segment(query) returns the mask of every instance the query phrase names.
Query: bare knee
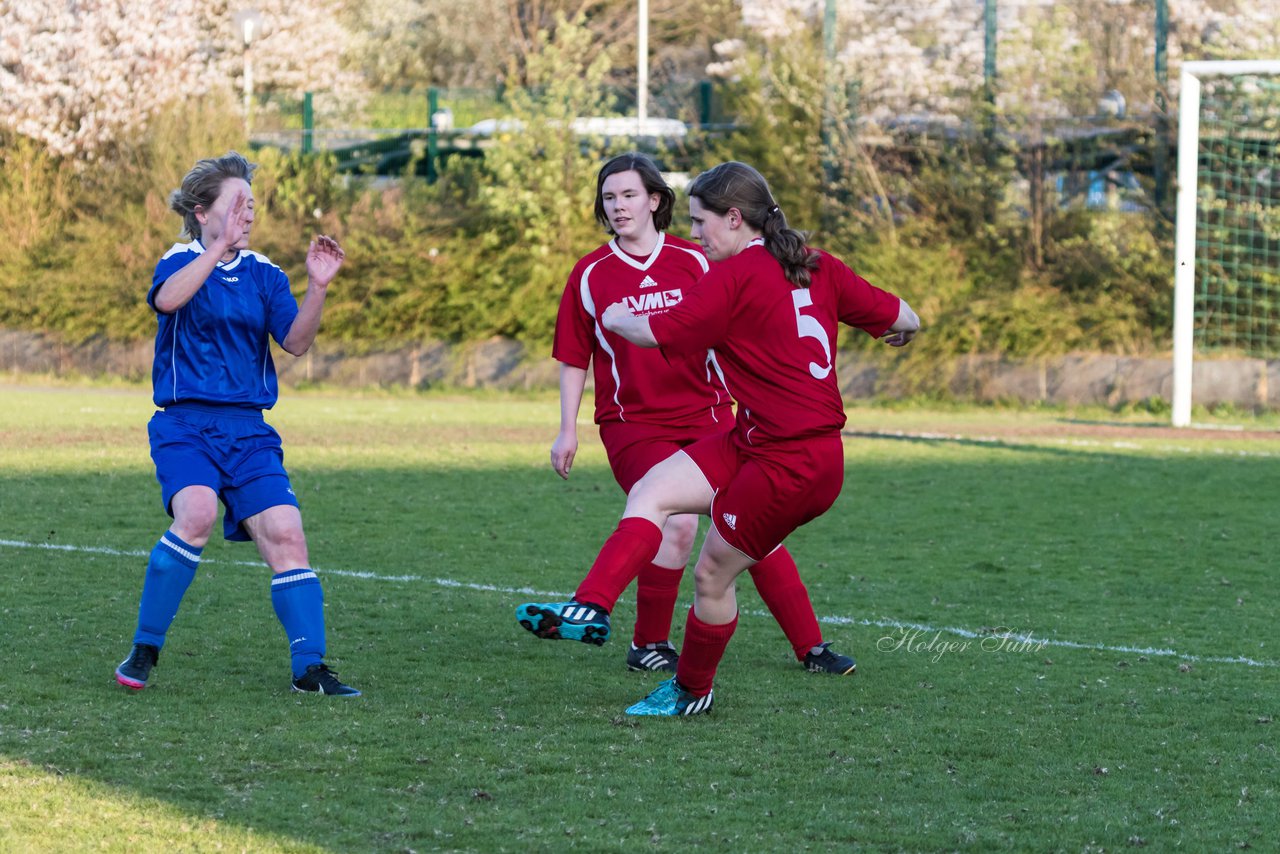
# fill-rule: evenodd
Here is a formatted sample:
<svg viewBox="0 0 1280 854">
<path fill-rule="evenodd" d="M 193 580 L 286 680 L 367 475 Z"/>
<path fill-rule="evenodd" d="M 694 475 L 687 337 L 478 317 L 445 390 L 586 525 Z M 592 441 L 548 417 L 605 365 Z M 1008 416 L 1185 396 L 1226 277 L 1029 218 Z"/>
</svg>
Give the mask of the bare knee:
<svg viewBox="0 0 1280 854">
<path fill-rule="evenodd" d="M 302 529 L 298 527 L 291 527 L 280 530 L 272 531 L 269 536 L 269 546 L 274 549 L 293 553 L 306 551 L 306 541 Z"/>
<path fill-rule="evenodd" d="M 184 542 L 196 547 L 202 547 L 208 542 L 217 519 L 218 501 L 216 494 L 210 489 L 201 487 L 190 487 L 179 492 L 171 502 L 174 520 L 171 528 Z"/>
<path fill-rule="evenodd" d="M 308 561 L 306 541 L 301 527 L 293 527 L 282 530 L 275 531 L 268 541 L 259 543 L 260 553 L 274 573 L 284 572 L 295 568 L 307 567 Z"/>
<path fill-rule="evenodd" d="M 735 576 L 724 571 L 724 568 L 718 565 L 704 554 L 699 560 L 695 568 L 695 590 L 697 596 L 707 598 L 718 598 L 722 596 L 728 587 L 732 585 Z"/>
<path fill-rule="evenodd" d="M 297 508 L 290 506 L 272 507 L 243 521 L 264 560 L 274 573 L 309 566 L 305 535 Z"/>
<path fill-rule="evenodd" d="M 683 555 L 686 560 L 691 553 L 696 538 L 698 527 L 698 517 L 690 514 L 677 514 L 669 517 L 663 529 L 663 550 L 676 554 Z"/>
<path fill-rule="evenodd" d="M 628 494 L 625 508 L 624 516 L 641 516 L 652 519 L 667 515 L 660 511 L 659 493 L 660 489 L 657 483 L 653 481 L 646 482 L 645 477 L 638 481 Z"/>
</svg>

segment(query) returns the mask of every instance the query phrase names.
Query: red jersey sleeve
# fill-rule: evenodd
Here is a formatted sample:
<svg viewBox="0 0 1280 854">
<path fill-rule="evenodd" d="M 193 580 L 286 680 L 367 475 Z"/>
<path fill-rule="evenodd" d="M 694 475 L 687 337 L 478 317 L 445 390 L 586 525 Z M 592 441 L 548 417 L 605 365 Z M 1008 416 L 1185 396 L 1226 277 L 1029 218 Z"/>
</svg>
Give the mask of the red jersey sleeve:
<svg viewBox="0 0 1280 854">
<path fill-rule="evenodd" d="M 885 334 L 897 319 L 900 311 L 900 301 L 897 296 L 872 285 L 854 272 L 842 262 L 829 254 L 823 253 L 822 264 L 832 264 L 836 289 L 836 307 L 838 320 L 847 325 L 858 328 L 877 338 Z"/>
<path fill-rule="evenodd" d="M 722 343 L 728 332 L 733 304 L 732 296 L 736 283 L 733 276 L 721 266 L 716 266 L 700 279 L 697 286 L 680 303 L 664 314 L 650 316 L 650 329 L 662 350 L 678 353 L 705 350 Z"/>
<path fill-rule="evenodd" d="M 554 359 L 570 366 L 585 369 L 589 368 L 594 346 L 594 318 L 587 312 L 581 297 L 581 277 L 584 264 L 580 260 L 571 273 L 560 301 L 555 328 L 552 353 Z"/>
</svg>

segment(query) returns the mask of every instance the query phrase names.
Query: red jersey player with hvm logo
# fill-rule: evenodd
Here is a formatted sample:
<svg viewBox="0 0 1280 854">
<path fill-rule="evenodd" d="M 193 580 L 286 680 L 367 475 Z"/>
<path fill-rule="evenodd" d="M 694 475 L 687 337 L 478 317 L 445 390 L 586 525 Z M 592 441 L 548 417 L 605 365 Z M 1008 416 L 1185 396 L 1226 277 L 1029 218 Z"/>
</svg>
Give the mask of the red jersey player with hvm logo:
<svg viewBox="0 0 1280 854">
<path fill-rule="evenodd" d="M 598 173 L 595 216 L 613 239 L 579 260 L 569 276 L 558 313 L 553 355 L 561 364 L 561 426 L 551 451 L 551 464 L 560 477 L 568 478 L 578 447 L 576 423 L 589 366 L 594 372 L 596 422 L 617 482 L 627 494 L 657 464 L 700 439 L 727 433 L 733 426 L 732 400 L 713 354 L 705 346 L 674 354 L 637 346 L 603 327 L 601 316 L 607 307 L 618 302 L 640 317 L 663 316 L 687 299 L 710 266 L 702 250 L 695 244 L 667 235 L 675 195 L 650 157 L 632 152 L 609 160 Z M 626 664 L 631 670 L 676 670 L 678 656 L 669 636 L 679 585 L 697 533 L 697 515 L 674 512 L 655 527 L 654 551 L 605 573 L 595 571 L 591 586 L 579 589 L 572 602 L 522 604 L 517 610 L 517 621 L 540 637 L 603 644 L 610 634 L 609 614 L 624 589 L 637 578 L 636 622 Z M 836 653 L 824 642 L 808 596 L 792 557 L 781 547 L 750 569 L 758 591 L 785 633 L 798 660 L 812 672 L 853 673 L 854 660 Z"/>
<path fill-rule="evenodd" d="M 681 304 L 660 315 L 639 316 L 623 301 L 608 306 L 601 318 L 602 326 L 634 343 L 674 354 L 712 347 L 739 408 L 734 430 L 697 441 L 657 466 L 629 493 L 625 514 L 579 589 L 580 601 L 590 601 L 598 578 L 608 578 L 654 554 L 665 520 L 673 513 L 708 512 L 713 522 L 696 565 L 696 586 L 676 675 L 626 711 L 633 715 L 693 715 L 711 710 L 714 674 L 737 624 L 735 577 L 772 552 L 794 530 L 828 510 L 843 485 L 843 406 L 834 370 L 837 323 L 857 327 L 893 346 L 906 346 L 919 330 L 919 318 L 903 300 L 866 282 L 833 256 L 809 248 L 802 233 L 789 228 L 762 175 L 746 164 L 729 161 L 696 177 L 689 189 L 693 234 L 715 265 Z"/>
</svg>

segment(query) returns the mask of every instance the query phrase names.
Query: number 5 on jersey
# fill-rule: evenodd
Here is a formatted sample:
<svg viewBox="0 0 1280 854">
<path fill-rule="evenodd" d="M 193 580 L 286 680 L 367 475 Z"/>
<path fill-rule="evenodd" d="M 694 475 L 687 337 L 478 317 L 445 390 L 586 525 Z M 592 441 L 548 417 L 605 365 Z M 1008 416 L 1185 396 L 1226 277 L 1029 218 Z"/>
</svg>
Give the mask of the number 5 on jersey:
<svg viewBox="0 0 1280 854">
<path fill-rule="evenodd" d="M 810 361 L 808 366 L 810 374 L 817 379 L 825 379 L 832 372 L 832 352 L 831 343 L 825 330 L 817 319 L 801 313 L 801 309 L 814 305 L 808 288 L 796 288 L 792 293 L 798 336 L 802 338 L 814 338 L 820 343 L 825 355 L 825 365 Z"/>
</svg>

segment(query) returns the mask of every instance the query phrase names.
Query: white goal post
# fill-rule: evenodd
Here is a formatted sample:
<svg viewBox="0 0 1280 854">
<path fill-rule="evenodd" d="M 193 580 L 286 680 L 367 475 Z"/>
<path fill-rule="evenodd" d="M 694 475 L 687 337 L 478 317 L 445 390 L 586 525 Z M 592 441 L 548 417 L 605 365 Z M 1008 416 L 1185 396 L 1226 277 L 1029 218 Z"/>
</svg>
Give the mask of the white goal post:
<svg viewBox="0 0 1280 854">
<path fill-rule="evenodd" d="M 1172 416 L 1173 426 L 1188 427 L 1191 421 L 1194 333 L 1196 240 L 1199 160 L 1201 79 L 1209 76 L 1264 74 L 1280 74 L 1280 60 L 1241 60 L 1237 61 L 1193 61 L 1183 63 L 1180 71 L 1175 250 Z"/>
</svg>

